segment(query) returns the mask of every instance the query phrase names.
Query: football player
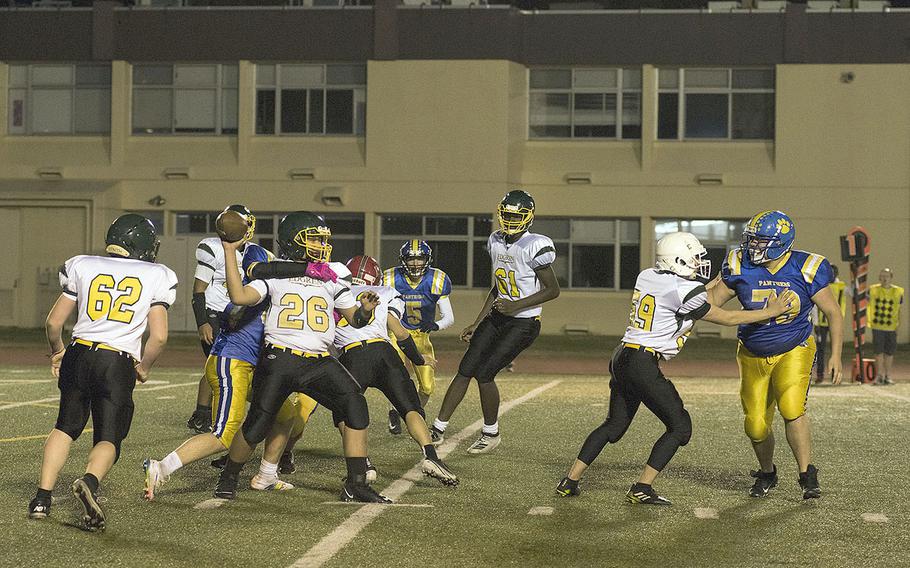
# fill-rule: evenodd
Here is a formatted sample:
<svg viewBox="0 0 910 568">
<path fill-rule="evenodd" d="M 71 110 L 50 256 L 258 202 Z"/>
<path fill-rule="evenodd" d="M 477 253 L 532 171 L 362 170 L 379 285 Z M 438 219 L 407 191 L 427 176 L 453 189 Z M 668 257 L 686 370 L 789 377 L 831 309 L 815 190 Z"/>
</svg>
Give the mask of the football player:
<svg viewBox="0 0 910 568">
<path fill-rule="evenodd" d="M 450 327 L 454 322 L 454 315 L 449 298 L 451 291 L 451 280 L 445 272 L 432 266 L 433 260 L 432 249 L 426 241 L 414 239 L 404 243 L 400 249 L 399 266 L 386 269 L 382 275 L 382 284 L 398 291 L 404 303 L 405 311 L 401 316 L 401 323 L 413 338 L 420 355 L 436 357 L 429 334 Z M 435 387 L 435 368 L 429 365 L 414 366 L 421 406 L 425 407 Z M 389 412 L 389 431 L 396 435 L 401 433 L 400 416 L 393 407 Z M 411 363 L 395 342 L 394 346 L 405 366 Z M 438 305 L 440 318 L 436 319 Z"/>
<path fill-rule="evenodd" d="M 255 447 L 266 437 L 283 402 L 293 392 L 303 392 L 344 419 L 343 443 L 347 472 L 341 499 L 345 501 L 388 503 L 388 499 L 376 492 L 366 484 L 368 408 L 358 384 L 348 372 L 328 351 L 335 334 L 334 310 L 338 311 L 353 327 L 359 328 L 369 324 L 379 300 L 374 292 L 363 293 L 358 306 L 344 277 L 351 278 L 346 268 L 338 263 L 328 264 L 332 248 L 328 241 L 332 233 L 321 216 L 305 211 L 288 214 L 278 226 L 278 243 L 280 256 L 289 262 L 306 261 L 314 271 L 324 274 L 328 279 L 309 277 L 256 279 L 244 287 L 238 268 L 232 263 L 226 267 L 227 286 L 231 301 L 240 306 L 268 303 L 264 334 L 265 344 L 254 373 L 251 404 L 247 417 L 231 443 L 228 459 L 215 490 L 215 497 L 231 499 L 235 498 L 239 472 Z M 221 241 L 228 258 L 242 244 Z"/>
<path fill-rule="evenodd" d="M 559 297 L 559 284 L 551 265 L 556 259 L 555 246 L 549 237 L 529 232 L 534 219 L 535 205 L 533 198 L 523 190 L 513 190 L 506 194 L 498 206 L 499 230 L 490 235 L 487 246 L 492 262 L 492 270 L 495 281 L 474 323 L 463 330 L 461 337 L 469 346 L 460 363 L 458 373 L 450 384 L 431 432 L 437 445 L 442 443 L 449 419 L 463 398 L 472 378 L 477 378 L 484 422 L 481 435 L 468 449 L 468 453 L 477 454 L 492 451 L 500 442 L 498 419 L 500 396 L 494 379 L 515 357 L 533 343 L 540 331 L 541 304 Z"/>
<path fill-rule="evenodd" d="M 396 290 L 387 286 L 377 286 L 381 281 L 381 270 L 376 260 L 368 256 L 355 256 L 346 265 L 352 276 L 352 293 L 358 300 L 368 292 L 375 293 L 380 301 L 370 322 L 362 328 L 351 327 L 343 317 L 339 320 L 335 334 L 334 345 L 340 353 L 339 360 L 355 378 L 363 391 L 370 386 L 379 389 L 404 419 L 410 435 L 423 450 L 422 471 L 448 485 L 457 485 L 459 481 L 438 456 L 432 442 L 425 420 L 425 414 L 415 386 L 402 362 L 389 343 L 389 332 L 396 337 L 398 347 L 416 367 L 434 367 L 436 362 L 432 355 L 420 353 L 412 335 L 403 326 L 400 320 L 406 306 Z M 343 417 L 335 416 L 336 427 Z"/>
<path fill-rule="evenodd" d="M 262 315 L 266 307 L 265 303 L 238 310 L 229 302 L 221 318 L 223 330 L 215 338 L 205 367 L 206 379 L 213 392 L 211 403 L 214 410 L 212 432 L 199 434 L 188 440 L 160 461 L 149 458 L 144 462 L 145 476 L 144 498 L 153 501 L 157 490 L 174 472 L 188 464 L 226 450 L 244 419 L 254 370 L 260 351 L 264 327 Z M 287 431 L 298 417 L 309 418 L 317 403 L 303 394 L 293 393 L 283 404 L 267 442 L 259 473 L 252 478 L 251 487 L 257 490 L 291 490 L 294 486 L 278 478 L 279 459 L 287 441 Z M 244 274 L 252 273 L 256 269 L 266 266 L 274 256 L 259 245 L 246 243 L 242 263 Z"/>
<path fill-rule="evenodd" d="M 691 233 L 679 232 L 666 235 L 657 244 L 657 258 L 655 267 L 644 270 L 638 276 L 632 298 L 629 325 L 610 362 L 610 391 L 608 418 L 588 436 L 567 476 L 557 485 L 556 492 L 563 497 L 579 495 L 578 483 L 585 471 L 608 443 L 616 443 L 623 437 L 642 403 L 664 423 L 666 431 L 655 443 L 638 481 L 631 486 L 626 498 L 633 503 L 660 505 L 671 505 L 670 501 L 658 495 L 652 487 L 653 481 L 669 462 L 679 447 L 687 444 L 691 435 L 691 420 L 675 387 L 662 373 L 658 362 L 675 357 L 682 348 L 696 321 L 700 319 L 723 325 L 735 325 L 760 321 L 785 313 L 792 293 L 783 294 L 773 300 L 763 309 L 751 311 L 728 311 L 709 305 L 704 281 L 710 276 L 711 264 L 701 243 Z"/>
<path fill-rule="evenodd" d="M 218 236 L 202 239 L 196 249 L 197 264 L 192 295 L 192 306 L 203 352 L 208 357 L 215 339 L 221 331 L 223 323 L 221 316 L 229 301 L 226 290 L 224 272 L 225 260 Z M 211 402 L 213 390 L 204 374 L 199 383 L 196 408 L 187 423 L 187 427 L 197 433 L 206 433 L 212 431 L 212 411 Z M 237 212 L 246 220 L 248 229 L 242 240 L 245 243 L 251 240 L 255 231 L 256 218 L 244 204 L 233 204 L 224 209 Z M 244 249 L 242 246 L 236 253 L 236 261 L 239 266 L 242 261 Z"/>
<path fill-rule="evenodd" d="M 100 482 L 119 458 L 121 446 L 129 431 L 134 409 L 132 394 L 137 381 L 145 382 L 155 361 L 161 353 L 167 340 L 167 310 L 176 298 L 177 278 L 172 270 L 155 262 L 160 243 L 152 221 L 136 213 L 119 216 L 108 229 L 105 242 L 107 257 L 80 255 L 67 260 L 60 270 L 60 280 L 63 290 L 47 317 L 46 330 L 51 352 L 51 370 L 61 392 L 57 422 L 46 440 L 37 493 L 27 508 L 31 519 L 44 519 L 50 512 L 52 490 L 67 459 L 72 442 L 81 435 L 90 416 L 93 422 L 93 442 L 85 474 L 72 483 L 71 490 L 84 509 L 82 520 L 87 530 L 104 530 L 105 517 L 97 498 Z M 65 347 L 61 336 L 64 323 L 75 309 L 77 316 L 71 344 Z M 143 354 L 141 342 L 147 326 L 150 332 Z"/>
<path fill-rule="evenodd" d="M 814 303 L 828 320 L 831 339 L 831 354 L 824 373 L 837 385 L 841 379 L 841 354 L 843 342 L 843 317 L 830 285 L 833 280 L 831 265 L 823 256 L 792 249 L 795 238 L 795 224 L 781 211 L 765 211 L 755 215 L 746 225 L 741 246 L 727 254 L 719 281 L 710 289 L 710 302 L 720 307 L 735 296 L 746 310 L 760 309 L 782 292 L 790 289 L 797 294 L 792 310 L 769 321 L 742 325 L 738 329 L 737 361 L 741 379 L 741 401 L 745 416 L 744 424 L 761 469 L 751 473 L 755 480 L 750 492 L 753 497 L 764 497 L 778 482 L 777 469 L 773 461 L 774 439 L 771 427 L 776 406 L 785 422 L 786 436 L 799 468 L 799 480 L 804 500 L 821 496 L 816 467 L 811 464 L 811 438 L 806 406 L 816 348 L 810 316 Z"/>
</svg>

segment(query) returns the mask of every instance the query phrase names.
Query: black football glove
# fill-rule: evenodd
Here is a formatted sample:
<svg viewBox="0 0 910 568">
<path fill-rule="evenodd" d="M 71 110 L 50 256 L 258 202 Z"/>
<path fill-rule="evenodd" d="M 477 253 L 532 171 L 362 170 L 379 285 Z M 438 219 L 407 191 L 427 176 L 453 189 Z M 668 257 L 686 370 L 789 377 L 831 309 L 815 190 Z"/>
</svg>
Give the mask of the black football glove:
<svg viewBox="0 0 910 568">
<path fill-rule="evenodd" d="M 434 332 L 439 330 L 439 325 L 434 322 L 423 323 L 420 327 L 420 331 L 425 333 Z"/>
</svg>

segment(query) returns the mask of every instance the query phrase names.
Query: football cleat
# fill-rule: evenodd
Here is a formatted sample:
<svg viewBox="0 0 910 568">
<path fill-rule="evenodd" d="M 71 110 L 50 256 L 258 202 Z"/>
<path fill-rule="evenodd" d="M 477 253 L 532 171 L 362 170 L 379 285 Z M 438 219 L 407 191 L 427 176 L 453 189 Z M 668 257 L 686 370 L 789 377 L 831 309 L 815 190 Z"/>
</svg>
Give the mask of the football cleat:
<svg viewBox="0 0 910 568">
<path fill-rule="evenodd" d="M 46 518 L 49 514 L 51 505 L 51 499 L 43 499 L 37 496 L 29 503 L 28 510 L 28 518 L 38 520 Z"/>
<path fill-rule="evenodd" d="M 262 491 L 285 491 L 295 489 L 293 484 L 283 481 L 276 476 L 272 477 L 267 477 L 261 474 L 257 474 L 252 479 L 250 485 L 252 489 Z"/>
<path fill-rule="evenodd" d="M 211 467 L 218 469 L 223 469 L 227 463 L 228 457 L 228 453 L 225 453 L 224 455 L 210 462 Z"/>
<path fill-rule="evenodd" d="M 377 480 L 378 476 L 378 471 L 371 461 L 369 457 L 366 458 L 367 463 L 367 467 L 365 477 L 367 484 L 371 484 Z"/>
<path fill-rule="evenodd" d="M 364 476 L 355 476 L 353 480 L 345 482 L 340 498 L 341 502 L 356 502 L 373 503 L 392 504 L 391 500 L 377 492 L 368 485 Z"/>
<path fill-rule="evenodd" d="M 235 499 L 238 483 L 239 473 L 230 474 L 227 470 L 222 470 L 218 482 L 214 491 L 214 496 L 218 498 L 231 500 Z"/>
<path fill-rule="evenodd" d="M 778 484 L 778 479 L 776 465 L 773 465 L 773 471 L 769 473 L 758 471 L 751 471 L 750 475 L 756 479 L 750 491 L 750 496 L 755 497 L 763 497 L 767 496 L 771 489 Z"/>
<path fill-rule="evenodd" d="M 89 531 L 103 531 L 105 527 L 105 516 L 98 503 L 98 499 L 97 495 L 92 493 L 87 483 L 81 478 L 77 478 L 72 484 L 71 489 L 73 494 L 80 502 L 83 508 L 82 522 L 85 529 Z"/>
<path fill-rule="evenodd" d="M 438 447 L 443 443 L 445 439 L 444 432 L 438 430 L 434 427 L 431 427 L 429 431 L 431 438 L 431 443 L 434 447 Z"/>
<path fill-rule="evenodd" d="M 143 467 L 145 472 L 145 481 L 143 498 L 149 501 L 153 500 L 155 496 L 155 491 L 164 483 L 168 480 L 168 476 L 161 475 L 161 465 L 159 461 L 149 458 L 144 461 Z"/>
<path fill-rule="evenodd" d="M 496 448 L 501 443 L 501 437 L 499 434 L 493 435 L 483 433 L 477 441 L 476 441 L 468 448 L 467 453 L 472 454 L 480 454 L 489 452 Z"/>
<path fill-rule="evenodd" d="M 815 466 L 810 464 L 807 468 L 807 471 L 799 474 L 799 483 L 803 491 L 803 499 L 821 498 L 821 491 L 818 480 L 818 470 Z"/>
<path fill-rule="evenodd" d="M 671 501 L 658 495 L 651 486 L 639 483 L 635 483 L 631 487 L 629 491 L 626 495 L 627 500 L 631 503 L 636 504 L 640 504 L 666 506 L 672 505 Z"/>
<path fill-rule="evenodd" d="M 388 427 L 390 434 L 396 435 L 400 435 L 402 432 L 400 417 L 397 411 L 391 409 L 388 414 L 389 423 Z"/>
<path fill-rule="evenodd" d="M 296 472 L 297 468 L 294 459 L 293 452 L 289 450 L 283 453 L 279 461 L 278 467 L 279 467 L 278 471 L 282 474 L 292 474 Z"/>
<path fill-rule="evenodd" d="M 562 497 L 570 497 L 579 495 L 580 491 L 578 487 L 578 481 L 569 479 L 568 477 L 564 477 L 560 482 L 555 490 L 556 494 Z"/>
<path fill-rule="evenodd" d="M 212 431 L 211 418 L 210 414 L 206 412 L 194 412 L 193 414 L 187 422 L 187 427 L 198 434 L 208 433 Z"/>
<path fill-rule="evenodd" d="M 441 459 L 434 459 L 427 457 L 421 461 L 421 469 L 424 474 L 435 479 L 439 480 L 442 484 L 450 486 L 457 486 L 459 482 L 457 477 L 444 463 Z"/>
</svg>

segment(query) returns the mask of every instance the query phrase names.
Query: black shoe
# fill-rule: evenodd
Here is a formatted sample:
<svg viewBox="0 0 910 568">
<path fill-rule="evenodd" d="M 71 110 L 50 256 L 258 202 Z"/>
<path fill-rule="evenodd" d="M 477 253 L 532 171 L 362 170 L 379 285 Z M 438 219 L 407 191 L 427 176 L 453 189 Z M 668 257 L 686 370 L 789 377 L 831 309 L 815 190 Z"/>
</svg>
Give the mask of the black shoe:
<svg viewBox="0 0 910 568">
<path fill-rule="evenodd" d="M 43 499 L 37 496 L 29 503 L 28 510 L 28 518 L 37 520 L 46 518 L 49 514 L 51 506 L 51 499 Z"/>
<path fill-rule="evenodd" d="M 821 491 L 818 480 L 818 470 L 815 466 L 810 464 L 807 468 L 807 471 L 799 474 L 799 483 L 803 491 L 803 499 L 821 498 Z"/>
<path fill-rule="evenodd" d="M 200 411 L 195 411 L 187 422 L 187 427 L 198 434 L 208 433 L 212 431 L 211 416 L 208 412 Z"/>
<path fill-rule="evenodd" d="M 771 489 L 778 484 L 778 479 L 776 465 L 773 465 L 773 470 L 770 474 L 762 471 L 751 471 L 750 475 L 756 479 L 750 491 L 750 496 L 755 497 L 763 497 L 767 496 Z"/>
<path fill-rule="evenodd" d="M 218 469 L 224 469 L 228 459 L 228 453 L 225 453 L 224 455 L 210 462 L 211 467 Z"/>
<path fill-rule="evenodd" d="M 284 474 L 291 474 L 295 473 L 297 469 L 292 451 L 285 451 L 282 455 L 279 461 L 278 467 L 279 473 Z"/>
<path fill-rule="evenodd" d="M 103 531 L 105 527 L 105 519 L 104 514 L 99 505 L 96 494 L 92 493 L 88 485 L 83 478 L 78 478 L 73 483 L 71 487 L 72 493 L 80 502 L 84 510 L 82 518 L 84 528 L 89 531 Z"/>
<path fill-rule="evenodd" d="M 236 491 L 238 483 L 239 473 L 231 473 L 223 469 L 214 492 L 214 496 L 217 498 L 232 500 L 236 498 Z"/>
<path fill-rule="evenodd" d="M 555 490 L 557 494 L 562 497 L 570 497 L 579 495 L 580 491 L 578 487 L 578 481 L 569 479 L 568 477 L 564 477 L 560 482 Z"/>
<path fill-rule="evenodd" d="M 340 496 L 341 502 L 356 502 L 373 503 L 392 504 L 391 500 L 372 489 L 366 482 L 365 476 L 356 476 L 351 480 L 346 481 Z"/>
<path fill-rule="evenodd" d="M 660 496 L 653 490 L 652 486 L 639 483 L 634 483 L 631 487 L 626 496 L 628 501 L 635 504 L 641 504 L 667 506 L 673 504 L 667 499 Z"/>
<path fill-rule="evenodd" d="M 402 432 L 400 416 L 396 410 L 390 410 L 388 414 L 388 418 L 389 422 L 388 427 L 390 434 L 396 435 L 400 435 Z"/>
</svg>

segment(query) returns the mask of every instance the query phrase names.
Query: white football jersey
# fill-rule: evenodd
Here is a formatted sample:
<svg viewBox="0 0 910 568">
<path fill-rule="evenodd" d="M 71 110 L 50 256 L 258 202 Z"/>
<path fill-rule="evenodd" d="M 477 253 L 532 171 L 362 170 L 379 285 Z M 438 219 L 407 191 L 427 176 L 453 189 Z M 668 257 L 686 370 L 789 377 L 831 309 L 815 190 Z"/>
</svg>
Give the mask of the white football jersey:
<svg viewBox="0 0 910 568">
<path fill-rule="evenodd" d="M 527 232 L 512 244 L 506 242 L 504 235 L 497 231 L 491 234 L 488 240 L 487 249 L 492 261 L 492 269 L 498 292 L 498 297 L 511 300 L 516 300 L 533 295 L 541 289 L 535 270 L 543 266 L 552 264 L 556 259 L 556 250 L 552 240 L 548 236 Z M 538 305 L 513 314 L 514 317 L 523 318 L 537 317 L 542 313 L 542 307 Z"/>
<path fill-rule="evenodd" d="M 327 353 L 335 337 L 336 325 L 333 313 L 336 308 L 353 308 L 356 304 L 350 289 L 350 273 L 344 265 L 339 263 L 329 263 L 338 276 L 337 282 L 326 282 L 310 277 L 279 279 L 255 280 L 248 285 L 260 292 L 260 303 L 268 298 L 270 304 L 266 315 L 264 336 L 267 343 L 315 354 Z"/>
<path fill-rule="evenodd" d="M 700 282 L 683 278 L 671 272 L 649 268 L 640 273 L 636 282 L 631 305 L 630 322 L 622 339 L 623 343 L 630 343 L 653 348 L 665 359 L 670 359 L 677 355 L 683 346 L 696 321 L 704 316 L 710 309 L 705 286 Z"/>
<path fill-rule="evenodd" d="M 225 274 L 225 262 L 224 251 L 219 237 L 204 238 L 196 248 L 197 267 L 195 273 L 195 279 L 205 282 L 209 284 L 205 291 L 206 308 L 216 311 L 222 311 L 230 301 L 227 292 Z M 242 265 L 243 254 L 246 249 L 246 244 L 235 252 L 238 268 Z"/>
<path fill-rule="evenodd" d="M 369 291 L 375 292 L 380 297 L 380 302 L 373 312 L 373 317 L 369 324 L 360 328 L 354 328 L 342 317 L 337 324 L 334 342 L 336 348 L 341 349 L 352 343 L 373 339 L 383 339 L 388 341 L 389 335 L 387 328 L 388 317 L 389 313 L 400 319 L 404 310 L 404 303 L 396 290 L 387 286 L 359 286 L 355 285 L 351 289 L 352 294 L 358 304 L 362 294 Z"/>
<path fill-rule="evenodd" d="M 141 339 L 146 328 L 148 315 L 152 306 L 159 305 L 169 308 L 176 299 L 177 277 L 173 270 L 163 265 L 129 258 L 80 255 L 70 259 L 60 268 L 60 282 L 64 294 L 77 302 L 77 321 L 73 330 L 73 338 L 102 343 L 130 354 L 137 362 L 141 356 Z"/>
</svg>

